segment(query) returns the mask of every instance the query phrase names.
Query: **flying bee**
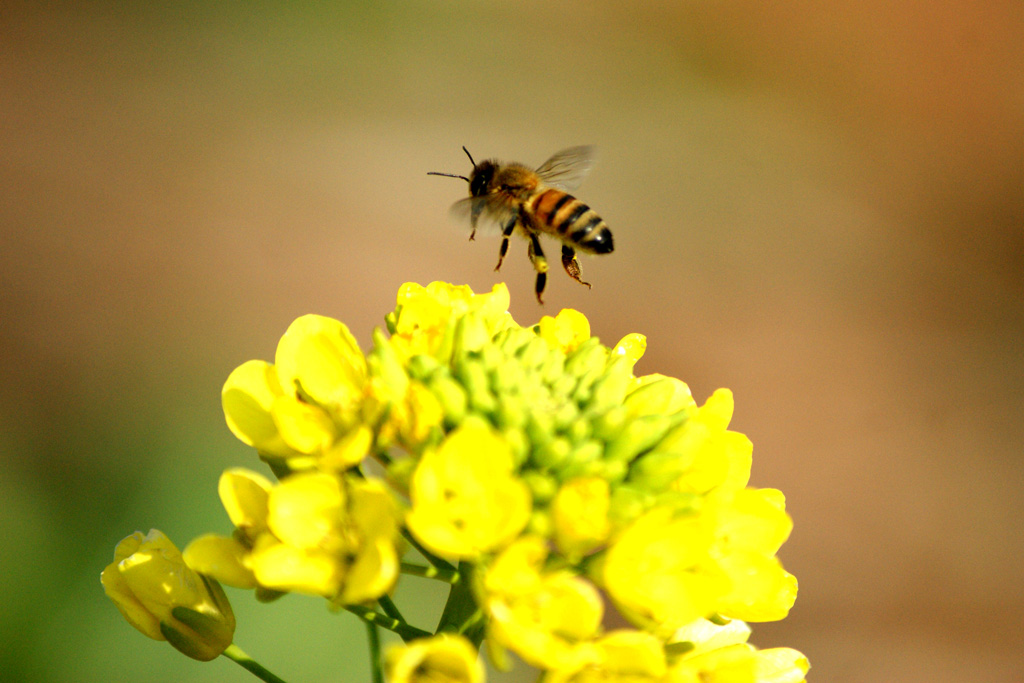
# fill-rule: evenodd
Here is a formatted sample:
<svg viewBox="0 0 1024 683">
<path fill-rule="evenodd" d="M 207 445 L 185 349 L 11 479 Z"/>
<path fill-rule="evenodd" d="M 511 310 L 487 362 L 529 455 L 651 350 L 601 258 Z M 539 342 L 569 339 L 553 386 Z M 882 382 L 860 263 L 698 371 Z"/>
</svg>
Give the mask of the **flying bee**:
<svg viewBox="0 0 1024 683">
<path fill-rule="evenodd" d="M 496 271 L 500 269 L 508 248 L 509 239 L 517 227 L 529 241 L 528 256 L 537 274 L 535 288 L 538 302 L 543 303 L 542 296 L 546 284 L 548 265 L 538 237 L 542 232 L 562 241 L 562 265 L 570 277 L 589 288 L 591 284 L 582 280 L 576 250 L 594 255 L 613 252 L 613 240 L 611 232 L 602 219 L 590 207 L 569 193 L 576 189 L 592 166 L 594 155 L 592 146 L 578 146 L 558 152 L 535 170 L 520 164 L 486 160 L 477 164 L 464 146 L 463 148 L 473 166 L 470 176 L 435 172 L 430 174 L 464 179 L 469 185 L 470 196 L 453 205 L 452 214 L 469 219 L 472 229 L 469 240 L 474 240 L 480 217 L 499 225 L 503 237 Z"/>
</svg>

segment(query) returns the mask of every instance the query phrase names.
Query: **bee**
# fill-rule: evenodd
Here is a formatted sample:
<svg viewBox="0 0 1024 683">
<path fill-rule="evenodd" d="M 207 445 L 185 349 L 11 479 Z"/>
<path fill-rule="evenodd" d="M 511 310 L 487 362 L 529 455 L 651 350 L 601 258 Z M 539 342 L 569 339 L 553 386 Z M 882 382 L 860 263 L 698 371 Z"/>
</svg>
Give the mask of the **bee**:
<svg viewBox="0 0 1024 683">
<path fill-rule="evenodd" d="M 536 272 L 535 292 L 539 303 L 543 304 L 542 296 L 546 285 L 548 265 L 538 236 L 543 233 L 562 241 L 562 265 L 570 277 L 589 288 L 591 283 L 583 281 L 576 251 L 592 254 L 605 254 L 613 251 L 612 233 L 597 213 L 570 193 L 576 189 L 592 166 L 594 155 L 592 146 L 577 146 L 560 151 L 535 170 L 520 164 L 486 160 L 477 164 L 467 149 L 463 148 L 473 166 L 470 176 L 433 172 L 427 174 L 458 178 L 468 182 L 470 197 L 453 204 L 452 213 L 458 217 L 469 219 L 472 229 L 469 239 L 474 240 L 481 216 L 501 228 L 502 239 L 496 271 L 500 269 L 508 248 L 509 238 L 518 229 L 529 241 L 528 256 Z"/>
</svg>

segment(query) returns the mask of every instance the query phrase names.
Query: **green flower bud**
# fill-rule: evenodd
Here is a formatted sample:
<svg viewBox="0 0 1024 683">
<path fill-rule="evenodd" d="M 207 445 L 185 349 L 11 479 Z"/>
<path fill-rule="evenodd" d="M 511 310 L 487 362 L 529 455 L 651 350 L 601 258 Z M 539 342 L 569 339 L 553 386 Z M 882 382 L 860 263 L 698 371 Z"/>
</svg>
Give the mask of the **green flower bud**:
<svg viewBox="0 0 1024 683">
<path fill-rule="evenodd" d="M 591 460 L 587 461 L 572 461 L 558 473 L 560 477 L 564 482 L 579 477 L 591 477 L 605 479 L 606 462 L 598 460 Z"/>
<path fill-rule="evenodd" d="M 531 458 L 537 467 L 559 470 L 569 459 L 572 451 L 572 447 L 569 441 L 563 437 L 557 437 L 535 448 Z"/>
<path fill-rule="evenodd" d="M 550 358 L 556 357 L 547 343 L 531 333 L 531 339 L 520 348 L 518 355 L 524 367 L 533 369 L 540 368 Z"/>
<path fill-rule="evenodd" d="M 592 337 L 584 342 L 566 358 L 565 367 L 565 372 L 578 377 L 582 377 L 587 374 L 595 372 L 600 373 L 604 368 L 607 361 L 608 351 L 601 345 L 596 337 Z"/>
<path fill-rule="evenodd" d="M 547 412 L 538 411 L 534 411 L 529 413 L 526 425 L 524 430 L 530 442 L 536 447 L 542 446 L 550 441 L 554 438 L 556 433 L 554 420 L 551 414 Z"/>
<path fill-rule="evenodd" d="M 525 472 L 521 475 L 523 480 L 527 485 L 531 492 L 533 500 L 535 505 L 548 503 L 555 495 L 558 491 L 559 485 L 557 480 L 549 475 L 535 470 Z"/>
<path fill-rule="evenodd" d="M 565 358 L 559 353 L 548 349 L 546 359 L 537 369 L 543 383 L 551 387 L 553 392 L 566 396 L 570 394 L 576 384 L 576 377 L 565 372 Z M 558 382 L 563 382 L 562 388 L 558 388 Z"/>
<path fill-rule="evenodd" d="M 585 416 L 579 416 L 569 424 L 566 435 L 572 443 L 577 444 L 581 443 L 590 438 L 592 434 L 592 418 Z"/>
<path fill-rule="evenodd" d="M 609 511 L 609 517 L 617 527 L 625 526 L 638 517 L 651 507 L 654 499 L 649 493 L 629 484 L 615 486 L 612 490 Z"/>
<path fill-rule="evenodd" d="M 397 321 L 400 315 L 402 307 L 400 304 L 394 311 L 390 312 L 385 315 L 385 325 L 388 333 L 392 335 L 396 333 L 397 329 Z"/>
<path fill-rule="evenodd" d="M 543 510 L 535 510 L 531 515 L 528 525 L 528 531 L 533 534 L 543 537 L 549 537 L 553 531 L 551 518 L 548 512 Z"/>
<path fill-rule="evenodd" d="M 601 460 L 604 453 L 604 444 L 596 440 L 590 440 L 581 444 L 574 448 L 571 454 L 571 461 L 580 463 L 591 462 Z"/>
<path fill-rule="evenodd" d="M 510 362 L 507 358 L 502 357 L 490 371 L 491 385 L 496 394 L 505 396 L 512 394 L 518 394 L 530 381 L 521 365 L 514 361 Z"/>
<path fill-rule="evenodd" d="M 641 453 L 649 449 L 660 441 L 672 424 L 672 420 L 668 416 L 656 415 L 646 415 L 632 420 L 628 422 L 622 432 L 609 443 L 606 455 L 608 459 L 628 462 Z"/>
<path fill-rule="evenodd" d="M 422 354 L 411 357 L 407 367 L 410 378 L 425 380 L 429 378 L 440 369 L 444 367 L 437 359 L 432 356 L 425 354 Z"/>
<path fill-rule="evenodd" d="M 600 476 L 604 471 L 604 464 L 602 460 L 604 449 L 603 444 L 597 441 L 591 440 L 580 445 L 572 450 L 563 467 L 559 468 L 558 473 L 560 480 L 566 481 L 575 477 L 588 476 Z"/>
<path fill-rule="evenodd" d="M 604 471 L 603 478 L 612 484 L 624 481 L 629 471 L 629 467 L 626 463 L 619 461 L 604 461 Z"/>
<path fill-rule="evenodd" d="M 235 618 L 223 590 L 217 582 L 195 572 L 184 563 L 181 553 L 161 531 L 153 530 L 145 536 L 138 532 L 122 540 L 116 548 L 114 561 L 102 573 L 101 580 L 107 594 L 131 625 L 152 639 L 165 640 L 184 654 L 200 661 L 208 661 L 217 657 L 231 644 L 235 628 Z"/>
<path fill-rule="evenodd" d="M 499 402 L 495 414 L 496 423 L 499 428 L 522 428 L 526 422 L 527 406 L 520 400 L 513 396 L 509 396 L 506 394 L 504 399 Z"/>
<path fill-rule="evenodd" d="M 525 463 L 529 456 L 531 448 L 531 444 L 526 435 L 521 429 L 513 428 L 506 428 L 501 430 L 501 434 L 510 447 L 513 457 L 514 464 L 517 469 Z"/>
<path fill-rule="evenodd" d="M 556 378 L 550 384 L 552 395 L 562 400 L 572 395 L 578 383 L 578 379 L 572 375 L 564 374 L 558 374 Z"/>
<path fill-rule="evenodd" d="M 491 340 L 491 335 L 483 318 L 474 314 L 468 314 L 458 319 L 455 325 L 453 339 L 453 356 L 458 357 L 488 347 Z"/>
<path fill-rule="evenodd" d="M 526 347 L 533 341 L 537 339 L 536 335 L 531 330 L 526 328 L 515 327 L 502 330 L 495 338 L 495 344 L 504 352 L 509 356 L 515 356 L 521 358 Z"/>
<path fill-rule="evenodd" d="M 569 430 L 579 419 L 579 411 L 573 402 L 567 402 L 558 407 L 554 415 L 554 423 L 557 430 L 561 432 Z"/>
<path fill-rule="evenodd" d="M 486 414 L 493 414 L 498 404 L 497 400 L 490 388 L 486 370 L 480 363 L 468 358 L 462 358 L 457 363 L 455 369 L 456 377 L 460 380 L 468 395 L 470 405 L 474 411 Z"/>
<path fill-rule="evenodd" d="M 623 430 L 626 426 L 628 415 L 625 409 L 621 406 L 616 406 L 594 420 L 594 427 L 593 429 L 595 437 L 603 440 L 609 442 L 616 438 Z"/>
<path fill-rule="evenodd" d="M 464 419 L 468 405 L 468 397 L 463 387 L 445 372 L 436 374 L 430 381 L 428 386 L 441 405 L 445 416 L 445 424 L 450 427 L 458 425 Z"/>
<path fill-rule="evenodd" d="M 596 381 L 593 387 L 588 406 L 596 410 L 604 410 L 615 406 L 622 405 L 628 387 L 633 379 L 632 374 L 633 361 L 623 357 L 615 357 L 609 364 L 603 375 Z"/>
<path fill-rule="evenodd" d="M 633 461 L 629 471 L 629 480 L 635 485 L 651 491 L 664 491 L 693 465 L 692 453 L 656 449 Z"/>
</svg>

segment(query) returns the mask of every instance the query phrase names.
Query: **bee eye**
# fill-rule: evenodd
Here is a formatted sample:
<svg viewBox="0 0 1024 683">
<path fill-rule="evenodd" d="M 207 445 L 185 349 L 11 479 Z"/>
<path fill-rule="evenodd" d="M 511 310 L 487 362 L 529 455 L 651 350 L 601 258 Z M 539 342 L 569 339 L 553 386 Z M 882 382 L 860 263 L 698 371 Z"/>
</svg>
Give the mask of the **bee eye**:
<svg viewBox="0 0 1024 683">
<path fill-rule="evenodd" d="M 473 175 L 470 184 L 470 191 L 472 196 L 480 196 L 486 193 L 489 184 L 493 176 L 493 168 L 487 167 L 481 169 Z"/>
</svg>

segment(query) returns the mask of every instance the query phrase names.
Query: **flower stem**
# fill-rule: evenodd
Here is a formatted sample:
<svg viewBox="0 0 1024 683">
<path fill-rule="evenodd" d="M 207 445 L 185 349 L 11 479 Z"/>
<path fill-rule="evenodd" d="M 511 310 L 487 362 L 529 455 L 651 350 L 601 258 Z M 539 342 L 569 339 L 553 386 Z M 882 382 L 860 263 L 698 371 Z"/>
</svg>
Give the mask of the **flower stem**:
<svg viewBox="0 0 1024 683">
<path fill-rule="evenodd" d="M 401 612 L 395 604 L 387 594 L 385 594 L 378 598 L 378 603 L 381 607 L 386 615 L 394 619 L 405 622 L 404 618 Z"/>
<path fill-rule="evenodd" d="M 456 570 L 455 566 L 443 559 L 436 556 L 422 546 L 406 528 L 402 528 L 401 532 L 403 536 L 417 551 L 421 553 L 428 562 L 435 567 L 441 570 L 450 571 L 454 572 Z"/>
<path fill-rule="evenodd" d="M 459 570 L 464 579 L 453 584 L 451 589 L 438 626 L 438 633 L 444 632 L 457 633 L 463 635 L 472 643 L 475 648 L 479 648 L 485 634 L 485 621 L 484 616 L 477 604 L 471 590 L 469 576 L 473 566 L 469 563 L 464 561 L 460 563 Z"/>
<path fill-rule="evenodd" d="M 410 625 L 402 620 L 392 618 L 361 605 L 347 605 L 343 608 L 358 616 L 367 622 L 394 632 L 407 642 L 417 638 L 428 637 L 434 634 Z"/>
<path fill-rule="evenodd" d="M 237 663 L 255 676 L 268 683 L 286 683 L 285 681 L 272 673 L 257 662 L 235 644 L 230 644 L 222 654 Z"/>
<path fill-rule="evenodd" d="M 381 664 L 380 639 L 378 628 L 373 622 L 366 622 L 367 631 L 369 644 L 372 679 L 373 683 L 383 683 L 383 673 Z"/>
<path fill-rule="evenodd" d="M 441 568 L 434 566 L 424 566 L 410 563 L 402 562 L 400 566 L 402 574 L 438 580 L 451 584 L 457 583 L 461 580 L 461 576 L 457 570 L 450 570 Z"/>
</svg>

